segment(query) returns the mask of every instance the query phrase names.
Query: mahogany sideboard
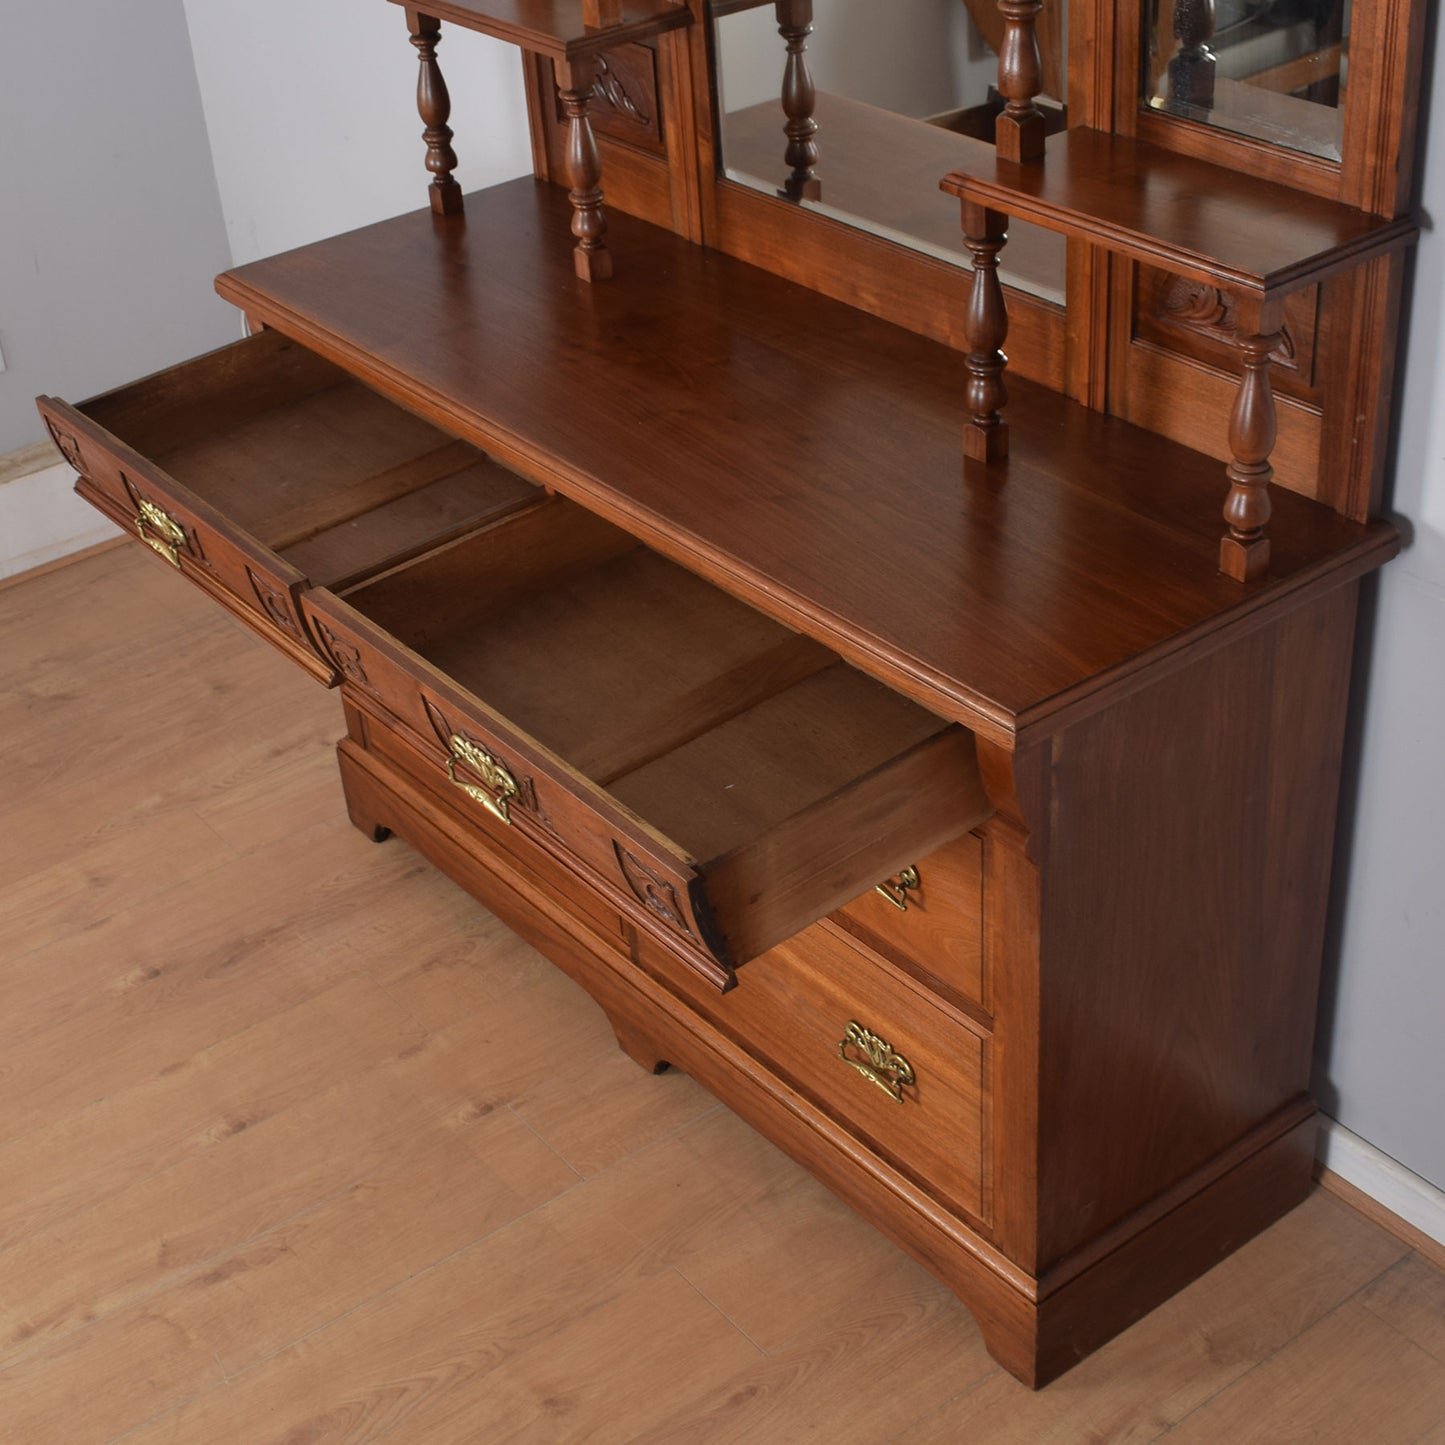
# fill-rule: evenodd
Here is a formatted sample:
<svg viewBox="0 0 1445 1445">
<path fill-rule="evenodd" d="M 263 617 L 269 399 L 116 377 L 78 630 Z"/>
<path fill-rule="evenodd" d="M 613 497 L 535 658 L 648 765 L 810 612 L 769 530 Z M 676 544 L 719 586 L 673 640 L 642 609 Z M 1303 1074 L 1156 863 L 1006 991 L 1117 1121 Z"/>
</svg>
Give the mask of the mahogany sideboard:
<svg viewBox="0 0 1445 1445">
<path fill-rule="evenodd" d="M 419 55 L 430 203 L 421 210 L 224 274 L 217 286 L 254 324 L 248 339 L 86 403 L 39 402 L 85 499 L 342 698 L 341 783 L 358 828 L 406 840 L 584 986 L 640 1065 L 682 1067 L 948 1283 L 977 1318 L 991 1351 L 1021 1381 L 1044 1384 L 1299 1202 L 1311 1186 L 1314 1105 L 1307 1092 L 1360 582 L 1400 546 L 1379 511 L 1404 248 L 1412 102 L 1423 4 L 1357 0 L 1343 160 L 1320 163 L 1125 103 L 1141 43 L 1123 4 L 1074 0 L 1067 129 L 1043 142 L 1029 121 L 1027 0 L 1001 3 L 1014 38 L 999 88 L 1022 118 L 1010 150 L 956 135 L 921 204 L 963 213 L 974 269 L 860 230 L 808 202 L 823 113 L 804 62 L 811 5 L 779 0 L 779 152 L 793 169 L 773 195 L 734 183 L 717 160 L 714 16 L 701 0 L 451 0 L 405 18 Z M 435 45 L 449 22 L 517 42 L 526 70 L 537 175 L 462 197 Z M 992 274 L 1011 211 L 1065 236 L 1064 305 Z M 1194 310 L 1149 307 L 1171 285 L 1192 288 Z"/>
</svg>

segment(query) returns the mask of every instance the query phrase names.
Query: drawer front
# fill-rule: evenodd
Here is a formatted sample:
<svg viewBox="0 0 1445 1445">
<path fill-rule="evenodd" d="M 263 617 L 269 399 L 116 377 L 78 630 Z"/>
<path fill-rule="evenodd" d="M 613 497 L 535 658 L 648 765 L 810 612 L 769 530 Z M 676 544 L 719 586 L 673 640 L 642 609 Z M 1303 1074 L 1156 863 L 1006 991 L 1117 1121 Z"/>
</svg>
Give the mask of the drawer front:
<svg viewBox="0 0 1445 1445">
<path fill-rule="evenodd" d="M 368 753 L 381 759 L 458 820 L 490 852 L 504 855 L 533 881 L 540 892 L 594 932 L 611 950 L 629 953 L 628 936 L 619 911 L 594 888 L 532 840 L 522 828 L 505 824 L 451 784 L 444 765 L 438 766 L 434 754 L 419 749 L 406 731 L 399 729 L 385 712 L 367 706 L 361 699 L 354 700 L 364 719 L 364 735 L 352 734 Z"/>
<path fill-rule="evenodd" d="M 304 625 L 297 600 L 305 578 L 254 539 L 230 524 L 201 499 L 68 404 L 43 397 L 38 406 L 52 437 L 67 462 L 81 475 L 76 491 L 184 577 L 223 600 L 254 629 L 331 686 L 338 680 L 333 669 L 316 649 Z"/>
<path fill-rule="evenodd" d="M 892 876 L 833 915 L 839 925 L 890 958 L 984 1010 L 992 1008 L 984 968 L 983 929 L 983 841 L 970 832 L 926 856 L 904 874 Z"/>
<path fill-rule="evenodd" d="M 990 1219 L 987 1151 L 989 1043 L 987 1035 L 934 1004 L 918 986 L 847 935 L 824 922 L 749 963 L 732 993 L 709 996 L 665 949 L 645 938 L 638 941 L 639 963 L 882 1156 L 984 1224 Z"/>
<path fill-rule="evenodd" d="M 459 806 L 469 808 L 481 826 L 510 828 L 574 859 L 632 899 L 644 924 L 665 929 L 689 949 L 693 965 L 716 988 L 731 987 L 734 974 L 717 956 L 721 950 L 696 871 L 604 792 L 394 641 L 323 589 L 305 595 L 302 605 L 310 629 L 348 686 L 396 720 L 412 745 L 433 764 L 435 778 L 452 784 Z"/>
</svg>

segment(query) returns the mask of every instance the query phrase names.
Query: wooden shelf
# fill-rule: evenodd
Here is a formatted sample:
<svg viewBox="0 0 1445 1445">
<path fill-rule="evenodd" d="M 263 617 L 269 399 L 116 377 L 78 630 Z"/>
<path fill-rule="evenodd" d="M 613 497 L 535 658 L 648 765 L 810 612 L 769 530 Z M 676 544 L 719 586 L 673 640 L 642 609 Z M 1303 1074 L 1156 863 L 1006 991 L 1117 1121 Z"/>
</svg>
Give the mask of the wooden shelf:
<svg viewBox="0 0 1445 1445">
<path fill-rule="evenodd" d="M 592 509 L 755 607 L 810 635 L 931 708 L 1004 742 L 1129 684 L 1147 664 L 1276 603 L 1378 565 L 1399 546 L 1390 526 L 1352 524 L 1321 505 L 1276 487 L 1271 574 L 1246 591 L 1217 572 L 1219 509 L 1226 487 L 1220 462 L 1011 377 L 1012 457 L 991 467 L 962 459 L 964 360 L 960 353 L 622 213 L 612 216 L 619 268 L 608 287 L 589 286 L 574 277 L 566 191 L 525 178 L 468 196 L 464 214 L 413 213 L 225 273 L 220 294 L 459 435 Z"/>
<path fill-rule="evenodd" d="M 439 19 L 483 33 L 555 59 L 571 61 L 624 43 L 646 39 L 690 24 L 692 15 L 686 4 L 667 0 L 625 0 L 621 23 L 600 29 L 585 25 L 581 0 L 427 0 L 425 6 L 414 6 Z M 407 0 L 392 0 L 405 5 Z"/>
<path fill-rule="evenodd" d="M 1051 138 L 1044 161 L 1023 165 L 994 157 L 948 174 L 940 184 L 950 194 L 1189 278 L 1271 298 L 1311 285 L 1372 258 L 1410 244 L 1418 229 L 1410 219 L 1389 220 L 1328 200 L 1308 196 L 1268 181 L 1125 138 L 1079 127 Z"/>
</svg>

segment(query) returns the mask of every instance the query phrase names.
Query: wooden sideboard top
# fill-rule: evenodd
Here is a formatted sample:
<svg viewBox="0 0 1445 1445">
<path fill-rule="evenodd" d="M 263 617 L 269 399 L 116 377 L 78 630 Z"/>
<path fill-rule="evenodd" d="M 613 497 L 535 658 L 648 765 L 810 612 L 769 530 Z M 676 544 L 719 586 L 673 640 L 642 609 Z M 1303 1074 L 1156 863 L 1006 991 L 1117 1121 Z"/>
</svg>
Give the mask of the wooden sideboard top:
<svg viewBox="0 0 1445 1445">
<path fill-rule="evenodd" d="M 566 191 L 525 178 L 468 196 L 464 215 L 408 214 L 223 274 L 216 284 L 222 296 L 536 479 L 570 495 L 761 610 L 820 639 L 900 690 L 1003 744 L 1052 727 L 1143 667 L 1279 602 L 1377 566 L 1399 546 L 1389 525 L 1359 526 L 1284 488 L 1274 488 L 1273 562 L 1267 579 L 1244 587 L 1216 571 L 1224 464 L 1014 377 L 1009 380 L 1013 456 L 991 467 L 962 458 L 964 358 L 948 348 L 622 213 L 609 217 L 616 278 L 593 286 L 575 279 Z"/>
</svg>

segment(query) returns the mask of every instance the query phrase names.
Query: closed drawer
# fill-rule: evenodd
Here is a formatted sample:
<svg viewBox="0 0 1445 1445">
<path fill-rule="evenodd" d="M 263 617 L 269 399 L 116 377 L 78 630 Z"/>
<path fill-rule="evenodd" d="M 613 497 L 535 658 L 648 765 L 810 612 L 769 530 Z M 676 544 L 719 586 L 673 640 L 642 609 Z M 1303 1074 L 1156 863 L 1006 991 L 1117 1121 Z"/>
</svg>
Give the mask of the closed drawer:
<svg viewBox="0 0 1445 1445">
<path fill-rule="evenodd" d="M 542 495 L 525 480 L 370 391 L 342 371 L 275 332 L 266 332 L 74 407 L 52 397 L 37 401 L 53 440 L 81 477 L 76 490 L 167 562 L 223 602 L 276 645 L 327 681 L 336 681 L 331 665 L 306 632 L 296 598 L 310 583 L 345 586 Z"/>
<path fill-rule="evenodd" d="M 556 497 L 339 596 L 321 588 L 302 600 L 313 633 L 352 689 L 386 710 L 491 825 L 517 827 L 616 889 L 637 921 L 678 941 L 699 973 L 720 989 L 732 986 L 736 968 L 852 898 L 867 884 L 979 823 L 988 813 L 971 733 L 945 722 L 843 664 L 828 650 L 775 624 L 566 501 Z"/>
<path fill-rule="evenodd" d="M 639 963 L 718 1025 L 748 1051 L 894 1165 L 985 1224 L 990 1218 L 988 1150 L 989 1040 L 987 1033 L 933 1003 L 922 989 L 846 935 L 823 923 L 752 961 L 733 992 L 709 998 L 666 950 L 646 939 L 640 944 Z"/>
<path fill-rule="evenodd" d="M 952 841 L 858 897 L 834 915 L 835 922 L 891 959 L 984 1011 L 992 1008 L 984 968 L 983 927 L 983 841 L 969 832 Z"/>
</svg>

